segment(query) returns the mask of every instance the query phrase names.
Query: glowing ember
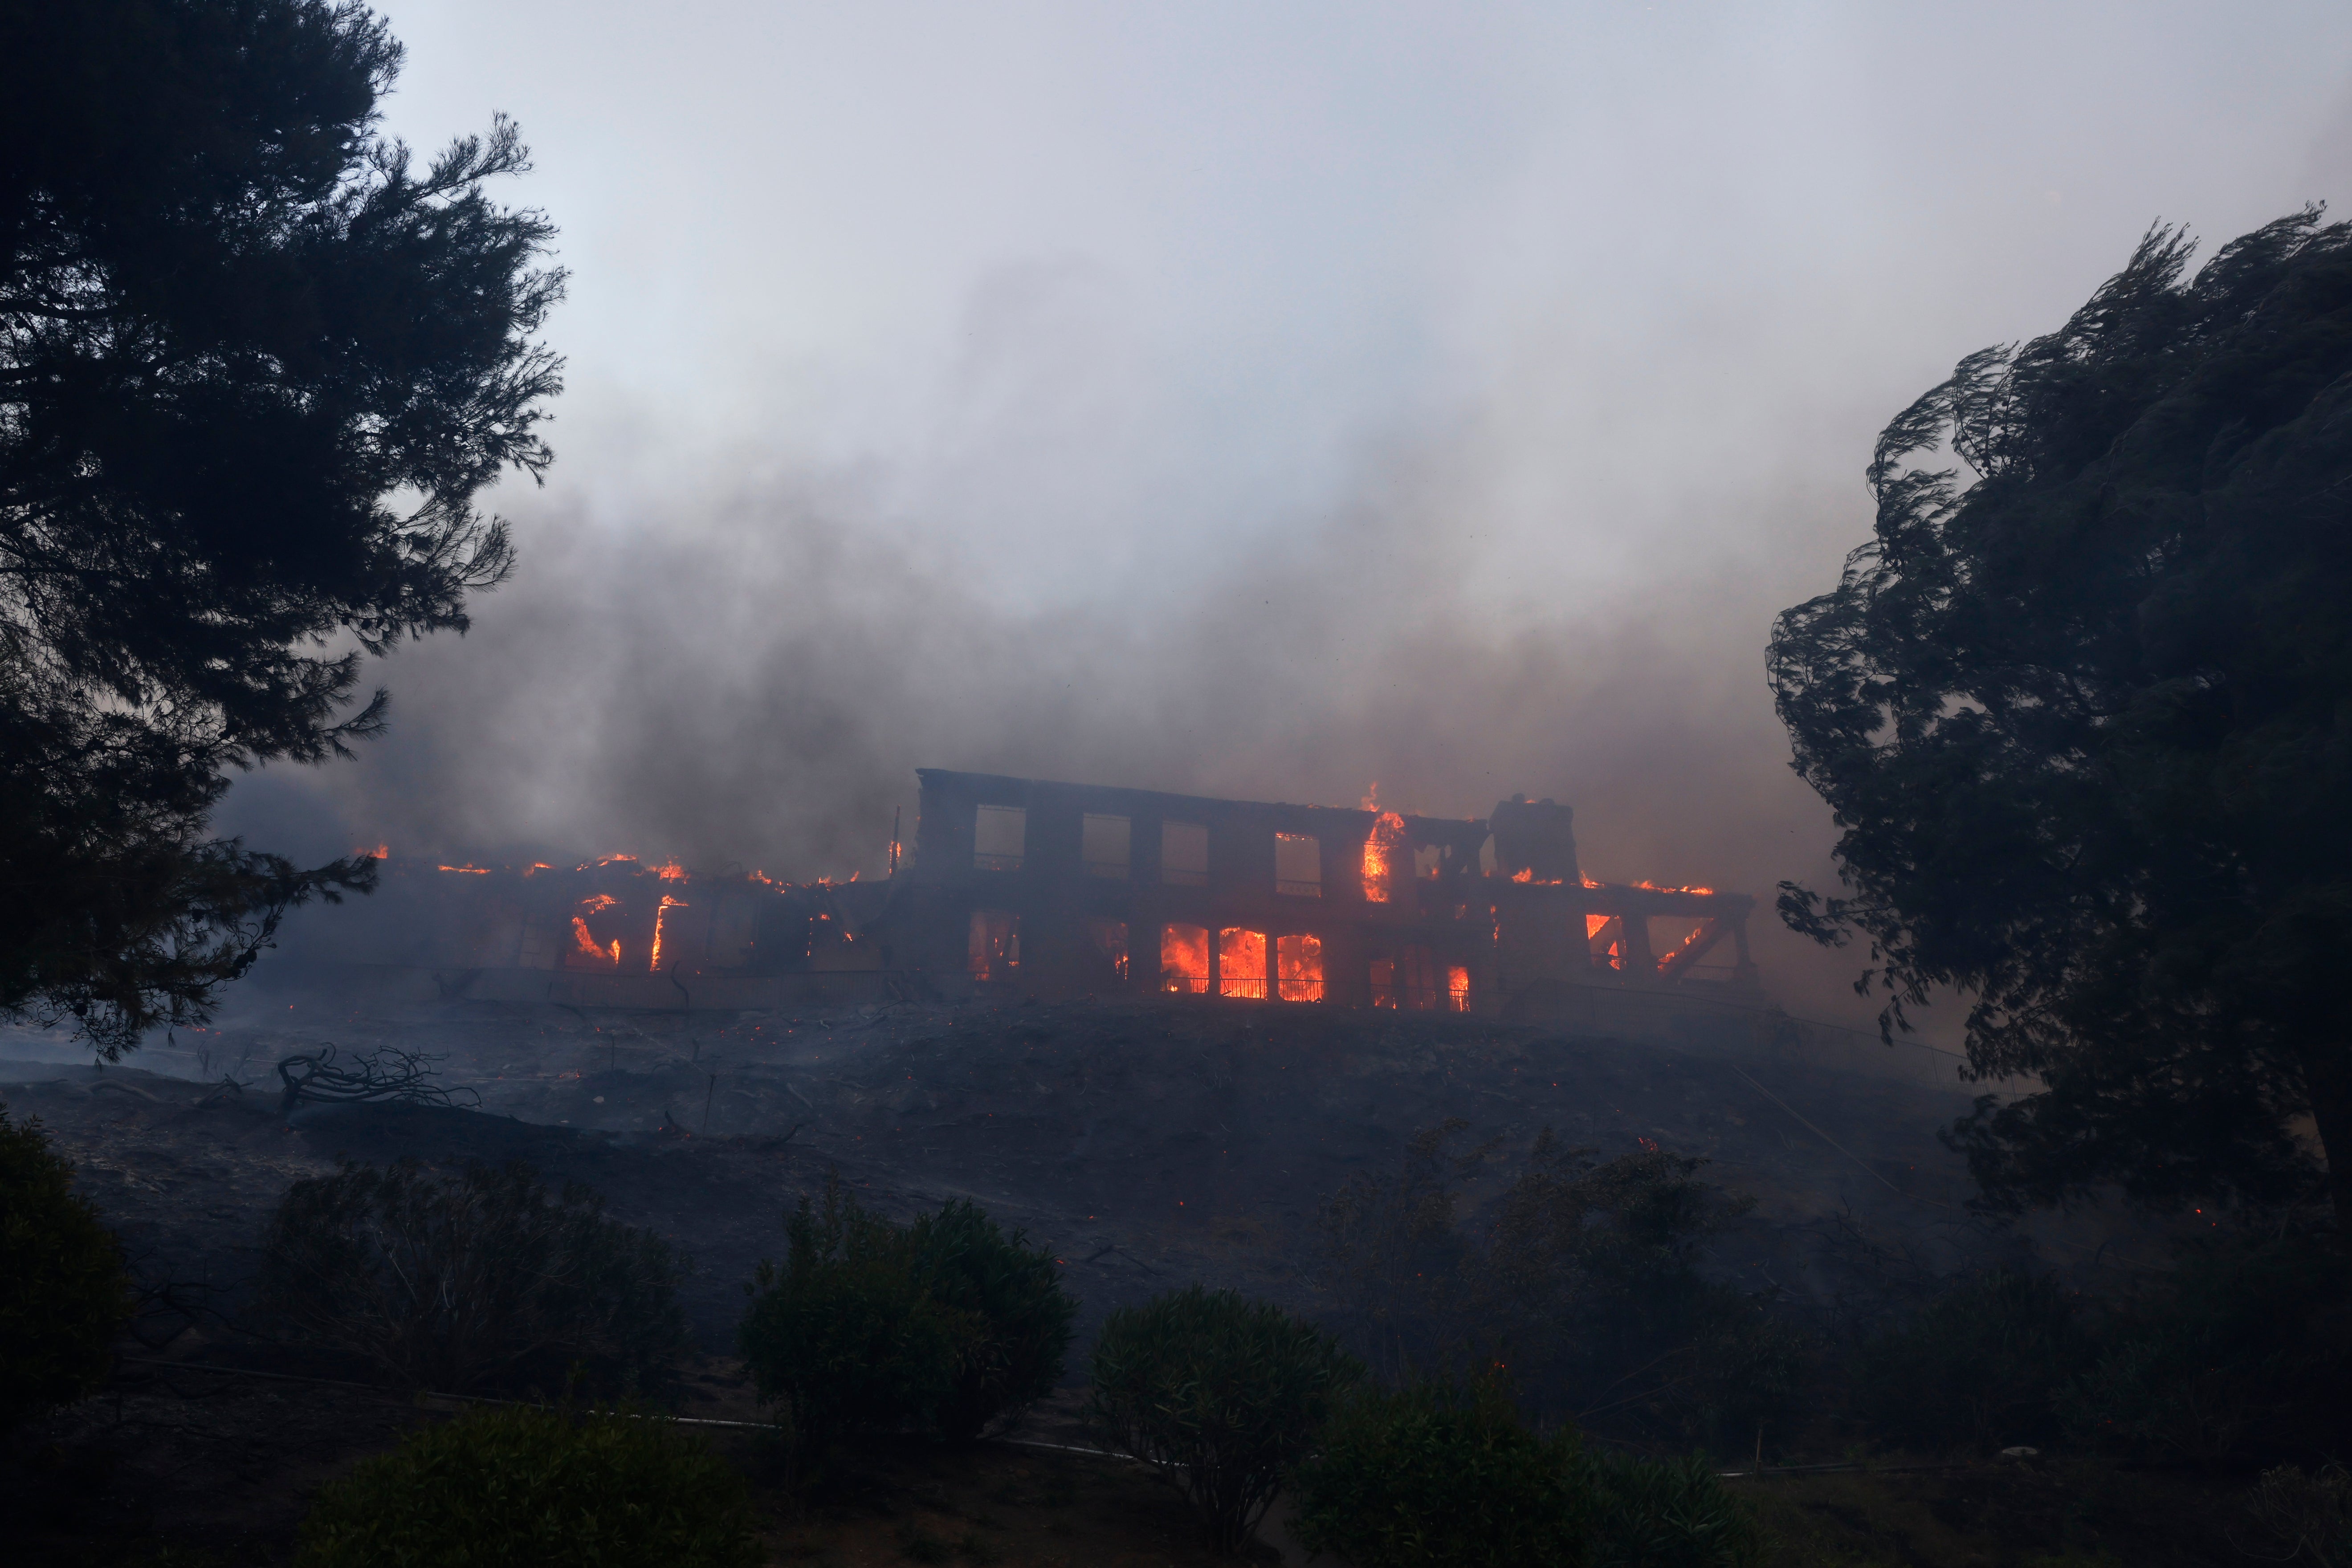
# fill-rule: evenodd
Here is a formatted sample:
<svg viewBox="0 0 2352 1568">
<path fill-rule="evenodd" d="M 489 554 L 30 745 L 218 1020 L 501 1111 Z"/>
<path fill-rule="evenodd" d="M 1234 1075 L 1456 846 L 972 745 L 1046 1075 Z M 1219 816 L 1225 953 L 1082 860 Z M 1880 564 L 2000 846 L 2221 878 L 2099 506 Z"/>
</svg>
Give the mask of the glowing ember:
<svg viewBox="0 0 2352 1568">
<path fill-rule="evenodd" d="M 1309 933 L 1280 936 L 1276 942 L 1279 999 L 1293 1002 L 1318 1002 L 1324 999 L 1324 967 L 1320 939 Z"/>
<path fill-rule="evenodd" d="M 1389 902 L 1391 866 L 1393 854 L 1405 838 L 1405 826 L 1399 813 L 1381 811 L 1377 799 L 1376 781 L 1362 804 L 1362 809 L 1377 814 L 1364 848 L 1362 865 L 1364 897 L 1370 902 Z"/>
<path fill-rule="evenodd" d="M 1524 868 L 1512 875 L 1511 881 L 1523 884 L 1531 883 L 1533 879 L 1531 868 Z"/>
<path fill-rule="evenodd" d="M 665 940 L 665 924 L 667 911 L 672 909 L 690 907 L 682 900 L 665 895 L 661 899 L 656 911 L 648 972 L 660 972 Z"/>
<path fill-rule="evenodd" d="M 1264 999 L 1267 995 L 1266 940 L 1265 933 L 1238 928 L 1227 928 L 1220 932 L 1219 948 L 1220 994 L 1228 997 Z"/>
<path fill-rule="evenodd" d="M 1202 994 L 1208 990 L 1209 970 L 1209 933 L 1204 927 L 1171 924 L 1162 927 L 1160 944 L 1160 989 L 1164 992 Z"/>
<path fill-rule="evenodd" d="M 488 875 L 488 868 L 470 865 L 456 866 L 443 864 L 438 866 L 437 869 L 443 872 L 462 874 Z"/>
</svg>

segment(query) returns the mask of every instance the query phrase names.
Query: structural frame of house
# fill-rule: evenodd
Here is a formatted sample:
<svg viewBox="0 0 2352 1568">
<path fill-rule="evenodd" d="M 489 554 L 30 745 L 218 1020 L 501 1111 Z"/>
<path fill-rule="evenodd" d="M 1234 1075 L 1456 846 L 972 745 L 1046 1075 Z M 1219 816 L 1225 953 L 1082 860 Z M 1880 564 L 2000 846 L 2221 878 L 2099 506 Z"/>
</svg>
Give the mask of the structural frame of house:
<svg viewBox="0 0 2352 1568">
<path fill-rule="evenodd" d="M 1500 802 L 1488 818 L 1464 820 L 1335 806 L 1244 801 L 923 768 L 916 837 L 866 932 L 883 966 L 918 971 L 948 988 L 1051 996 L 1173 991 L 1220 998 L 1510 1014 L 1555 1010 L 1566 993 L 1596 987 L 1702 997 L 1752 1007 L 1763 1001 L 1745 928 L 1752 899 L 1707 889 L 1599 883 L 1583 878 L 1576 858 L 1570 808 L 1549 802 Z"/>
</svg>

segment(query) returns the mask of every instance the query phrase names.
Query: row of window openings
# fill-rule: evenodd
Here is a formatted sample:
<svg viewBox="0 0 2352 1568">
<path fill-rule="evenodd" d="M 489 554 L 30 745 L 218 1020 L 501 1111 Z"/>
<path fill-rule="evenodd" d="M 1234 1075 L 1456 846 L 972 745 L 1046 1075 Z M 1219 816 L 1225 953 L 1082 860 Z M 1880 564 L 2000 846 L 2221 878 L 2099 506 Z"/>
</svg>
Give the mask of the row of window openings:
<svg viewBox="0 0 2352 1568">
<path fill-rule="evenodd" d="M 978 806 L 974 837 L 974 867 L 983 870 L 1013 871 L 1021 868 L 1025 849 L 1025 807 Z M 1124 816 L 1086 814 L 1082 818 L 1081 856 L 1086 875 L 1113 879 L 1127 879 L 1131 865 L 1131 820 Z M 1165 820 L 1160 825 L 1160 881 L 1175 886 L 1208 885 L 1208 830 L 1205 825 Z M 1281 833 L 1275 835 L 1275 880 L 1277 893 L 1320 898 L 1323 887 L 1321 844 L 1316 836 Z M 1439 846 L 1421 846 L 1414 850 L 1414 875 L 1433 878 L 1437 876 L 1443 854 Z"/>
<path fill-rule="evenodd" d="M 1216 963 L 1212 973 L 1210 928 L 1171 923 L 1160 928 L 1160 991 L 1206 994 L 1213 985 L 1221 996 L 1318 1003 L 1325 997 L 1325 967 L 1320 939 L 1306 932 L 1275 937 L 1239 927 L 1214 932 Z M 1369 976 L 1373 1006 L 1404 1010 L 1469 1011 L 1469 982 L 1466 965 L 1437 966 L 1428 948 L 1414 946 L 1370 963 Z M 970 916 L 969 966 L 974 980 L 1009 980 L 1020 964 L 1019 915 L 1011 911 L 982 910 Z M 1131 975 L 1128 925 L 1121 921 L 1096 916 L 1087 922 L 1092 943 L 1122 983 Z"/>
</svg>

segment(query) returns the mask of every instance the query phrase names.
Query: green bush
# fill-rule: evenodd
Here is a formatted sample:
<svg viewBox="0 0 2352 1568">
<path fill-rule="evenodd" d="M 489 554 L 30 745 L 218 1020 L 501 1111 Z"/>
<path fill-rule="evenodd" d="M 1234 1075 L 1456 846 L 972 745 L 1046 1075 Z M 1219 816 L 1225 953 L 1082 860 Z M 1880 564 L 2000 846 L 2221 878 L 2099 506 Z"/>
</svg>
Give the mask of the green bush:
<svg viewBox="0 0 2352 1568">
<path fill-rule="evenodd" d="M 819 1460 L 844 1437 L 859 1431 L 887 1430 L 922 1425 L 953 1394 L 959 1368 L 961 1325 L 928 1286 L 912 1232 L 863 1209 L 835 1177 L 828 1180 L 821 1207 L 803 1198 L 787 1222 L 788 1255 L 782 1266 L 762 1260 L 748 1290 L 751 1301 L 739 1331 L 739 1347 L 761 1399 L 781 1407 L 799 1458 Z"/>
<path fill-rule="evenodd" d="M 14 1125 L 0 1105 L 0 1431 L 45 1409 L 82 1397 L 105 1384 L 112 1370 L 111 1343 L 131 1311 L 131 1292 L 119 1243 L 90 1205 L 71 1192 L 71 1165 L 53 1152 L 37 1119 Z"/>
<path fill-rule="evenodd" d="M 675 1293 L 686 1262 L 668 1242 L 606 1217 L 601 1196 L 573 1183 L 552 1197 L 528 1165 L 469 1166 L 457 1177 L 436 1177 L 406 1160 L 383 1170 L 347 1164 L 334 1175 L 297 1182 L 281 1201 L 267 1239 L 258 1299 L 267 1317 L 299 1340 L 361 1357 L 402 1385 L 459 1392 L 484 1385 L 552 1387 L 578 1378 L 593 1388 L 617 1390 L 657 1380 L 690 1342 Z"/>
<path fill-rule="evenodd" d="M 1325 1429 L 1318 1454 L 1297 1473 L 1295 1536 L 1311 1552 L 1333 1551 L 1364 1568 L 1407 1568 L 1423 1564 L 1459 1568 L 1513 1568 L 1528 1563 L 1579 1568 L 1584 1563 L 1589 1499 L 1577 1468 L 1580 1442 L 1571 1427 L 1546 1439 L 1529 1429 L 1502 1389 L 1482 1379 L 1464 1390 L 1425 1382 L 1394 1392 L 1370 1391 L 1349 1402 Z"/>
<path fill-rule="evenodd" d="M 324 1489 L 300 1529 L 298 1562 L 304 1568 L 751 1568 L 761 1561 L 744 1480 L 731 1468 L 663 1420 L 529 1407 L 485 1408 L 410 1436 L 395 1451 L 370 1458 Z"/>
<path fill-rule="evenodd" d="M 1051 1393 L 1060 1376 L 1077 1304 L 1062 1287 L 1055 1262 L 1048 1251 L 1025 1246 L 1025 1234 L 1016 1229 L 1008 1237 L 984 1212 L 969 1201 L 958 1200 L 914 1222 L 912 1240 L 919 1268 L 935 1300 L 950 1312 L 959 1330 L 952 1384 L 931 1414 L 932 1425 L 950 1439 L 973 1439 L 992 1422 Z"/>
<path fill-rule="evenodd" d="M 1139 1458 L 1187 1499 L 1212 1551 L 1234 1552 L 1247 1541 L 1286 1474 L 1305 1458 L 1337 1403 L 1361 1375 L 1362 1366 L 1321 1331 L 1266 1303 L 1251 1303 L 1232 1290 L 1211 1292 L 1197 1285 L 1108 1313 L 1094 1349 L 1088 1423 L 1107 1445 Z"/>
<path fill-rule="evenodd" d="M 853 1433 L 921 1428 L 957 1440 L 972 1438 L 996 1418 L 1050 1392 L 1058 1379 L 1077 1304 L 1062 1289 L 1051 1253 L 1029 1247 L 1019 1230 L 1008 1236 L 976 1205 L 958 1200 L 905 1227 L 866 1210 L 832 1177 L 818 1205 L 804 1198 L 787 1222 L 788 1253 L 782 1267 L 763 1260 L 747 1290 L 751 1301 L 739 1332 L 739 1346 L 761 1397 L 782 1408 L 800 1458 L 815 1462 Z"/>
<path fill-rule="evenodd" d="M 2015 1444 L 2047 1445 L 2060 1431 L 2053 1400 L 2063 1383 L 2091 1363 L 2094 1346 L 2080 1320 L 2079 1300 L 2050 1277 L 2000 1268 L 1960 1279 L 1901 1326 L 1860 1346 L 1849 1369 L 1859 1413 L 1876 1433 L 1898 1444 L 1930 1451 L 1967 1446 L 1986 1451 Z"/>
<path fill-rule="evenodd" d="M 1653 1460 L 1622 1454 L 1590 1452 L 1578 1461 L 1578 1474 L 1591 1502 L 1591 1552 L 1588 1568 L 1753 1568 L 1769 1559 L 1769 1540 L 1727 1490 L 1712 1465 L 1702 1455 L 1670 1460 Z"/>
</svg>

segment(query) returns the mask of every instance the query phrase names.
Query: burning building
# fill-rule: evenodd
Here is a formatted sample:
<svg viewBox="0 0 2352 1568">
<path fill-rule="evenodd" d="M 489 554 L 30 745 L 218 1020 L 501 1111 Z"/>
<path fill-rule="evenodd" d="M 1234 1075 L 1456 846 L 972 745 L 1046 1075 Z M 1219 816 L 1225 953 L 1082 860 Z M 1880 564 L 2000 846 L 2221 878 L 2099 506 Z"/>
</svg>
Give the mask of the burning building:
<svg viewBox="0 0 2352 1568">
<path fill-rule="evenodd" d="M 1747 945 L 1751 899 L 1706 889 L 1603 884 L 1581 874 L 1569 806 L 1515 797 L 1481 821 L 1413 816 L 1383 809 L 1252 802 L 922 769 L 916 837 L 903 855 L 894 840 L 887 881 L 788 884 L 754 871 L 692 872 L 616 854 L 570 868 L 393 867 L 386 885 L 430 900 L 425 938 L 388 956 L 395 967 L 427 968 L 443 994 L 623 1006 L 753 1006 L 920 995 L 1169 995 L 1225 1001 L 1543 1016 L 1637 1028 L 1689 1006 L 1757 1007 L 1765 1001 Z"/>
<path fill-rule="evenodd" d="M 1515 798 L 1481 821 L 1409 816 L 1381 809 L 1250 802 L 923 769 L 918 836 L 873 931 L 892 959 L 943 983 L 1046 995 L 1158 993 L 1279 1002 L 1512 1015 L 1557 1011 L 1597 988 L 1758 1004 L 1763 998 L 1747 945 L 1750 898 L 1704 889 L 1601 884 L 1580 874 L 1570 806 Z"/>
</svg>

